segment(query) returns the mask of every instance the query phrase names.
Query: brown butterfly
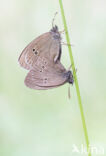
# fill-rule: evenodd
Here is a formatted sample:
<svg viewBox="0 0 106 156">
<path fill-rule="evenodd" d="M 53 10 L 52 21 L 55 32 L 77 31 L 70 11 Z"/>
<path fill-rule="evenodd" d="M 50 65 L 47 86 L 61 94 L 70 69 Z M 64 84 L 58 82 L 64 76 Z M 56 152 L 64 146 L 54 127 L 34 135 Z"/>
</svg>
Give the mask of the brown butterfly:
<svg viewBox="0 0 106 156">
<path fill-rule="evenodd" d="M 52 62 L 56 62 L 55 63 L 59 60 L 60 60 L 61 54 L 61 36 L 58 30 L 58 28 L 59 27 L 55 26 L 50 30 L 50 32 L 45 33 L 40 36 L 32 41 L 32 42 L 27 45 L 27 46 L 22 52 L 19 58 L 19 61 L 20 65 L 26 69 L 30 70 L 36 66 L 36 62 L 38 58 L 43 56 L 48 59 Z"/>
<path fill-rule="evenodd" d="M 46 65 L 45 62 L 45 58 L 41 57 L 38 60 L 38 64 L 37 62 L 36 67 L 31 70 L 30 70 L 25 79 L 25 85 L 30 88 L 40 90 L 48 89 L 57 87 L 62 85 L 66 83 L 66 82 L 70 82 L 68 83 L 73 84 L 74 80 L 73 79 L 73 75 L 71 71 L 67 71 L 59 61 L 56 63 L 52 63 L 48 60 L 46 60 Z"/>
</svg>

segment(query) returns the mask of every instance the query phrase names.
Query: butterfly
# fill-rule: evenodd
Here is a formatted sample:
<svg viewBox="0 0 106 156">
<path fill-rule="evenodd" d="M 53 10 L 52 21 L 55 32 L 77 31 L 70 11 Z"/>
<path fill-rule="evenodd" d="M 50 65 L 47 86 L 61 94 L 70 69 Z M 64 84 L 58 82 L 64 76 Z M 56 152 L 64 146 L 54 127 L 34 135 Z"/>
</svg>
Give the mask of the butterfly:
<svg viewBox="0 0 106 156">
<path fill-rule="evenodd" d="M 31 70 L 30 70 L 25 79 L 25 81 L 24 81 L 26 86 L 30 88 L 40 90 L 44 90 L 52 88 L 55 88 L 64 84 L 67 82 L 71 84 L 73 84 L 74 81 L 72 72 L 68 70 L 68 72 L 60 62 L 59 60 L 56 64 L 55 62 L 55 64 L 50 62 L 47 60 L 46 61 L 46 66 L 45 63 L 44 58 L 38 58 L 41 60 L 38 60 L 38 65 L 37 63 L 36 67 Z"/>
</svg>

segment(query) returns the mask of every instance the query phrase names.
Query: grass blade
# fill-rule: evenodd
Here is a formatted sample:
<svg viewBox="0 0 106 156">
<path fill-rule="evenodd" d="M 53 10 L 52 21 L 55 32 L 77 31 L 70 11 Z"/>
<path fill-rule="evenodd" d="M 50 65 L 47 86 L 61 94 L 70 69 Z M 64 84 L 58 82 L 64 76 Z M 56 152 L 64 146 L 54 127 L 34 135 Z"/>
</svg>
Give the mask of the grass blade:
<svg viewBox="0 0 106 156">
<path fill-rule="evenodd" d="M 89 147 L 90 147 L 88 135 L 86 124 L 84 114 L 82 103 L 80 92 L 78 81 L 77 76 L 75 70 L 74 58 L 73 58 L 71 46 L 70 47 L 71 43 L 70 45 L 70 40 L 67 26 L 65 16 L 63 7 L 62 0 L 59 0 L 59 3 L 61 11 L 62 18 L 64 26 L 64 27 L 66 34 L 66 38 L 68 46 L 70 59 L 72 66 L 73 73 L 74 77 L 75 84 L 76 92 L 78 100 L 79 107 L 81 116 L 82 123 L 84 132 L 85 139 L 88 153 L 88 156 L 91 156 L 91 153 Z"/>
</svg>

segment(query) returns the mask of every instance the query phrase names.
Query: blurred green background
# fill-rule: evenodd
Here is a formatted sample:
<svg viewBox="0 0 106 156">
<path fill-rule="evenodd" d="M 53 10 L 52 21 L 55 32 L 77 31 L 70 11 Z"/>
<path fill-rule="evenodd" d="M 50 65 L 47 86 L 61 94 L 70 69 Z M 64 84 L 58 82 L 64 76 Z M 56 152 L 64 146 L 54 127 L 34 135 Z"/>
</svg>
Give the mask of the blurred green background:
<svg viewBox="0 0 106 156">
<path fill-rule="evenodd" d="M 71 100 L 68 99 L 67 91 L 69 84 L 67 84 L 58 88 L 44 91 L 31 90 L 24 85 L 24 79 L 28 71 L 20 67 L 18 60 L 19 55 L 28 43 L 41 34 L 50 30 L 51 28 L 53 16 L 56 11 L 58 12 L 55 21 L 59 28 L 59 30 L 64 30 L 60 12 L 59 3 L 57 0 L 32 0 L 28 1 L 14 0 L 0 0 L 0 39 L 1 37 L 0 46 L 0 156 L 67 156 L 87 155 L 85 153 L 81 154 L 82 153 L 71 152 L 74 144 L 80 149 L 82 143 L 85 147 L 85 141 L 78 103 L 76 95 L 75 85 L 71 86 Z M 69 0 L 65 0 L 63 3 L 71 40 L 73 53 L 77 71 L 83 105 L 90 142 L 93 145 L 99 148 L 101 147 L 106 151 L 106 72 L 106 0 L 91 0 L 87 1 Z M 62 62 L 67 69 L 70 65 L 68 50 L 67 46 L 62 46 Z M 63 42 L 66 42 L 64 33 L 63 36 Z M 96 154 L 101 156 L 101 153 Z M 103 155 L 106 155 L 105 151 Z M 96 156 L 94 152 L 93 156 Z"/>
</svg>

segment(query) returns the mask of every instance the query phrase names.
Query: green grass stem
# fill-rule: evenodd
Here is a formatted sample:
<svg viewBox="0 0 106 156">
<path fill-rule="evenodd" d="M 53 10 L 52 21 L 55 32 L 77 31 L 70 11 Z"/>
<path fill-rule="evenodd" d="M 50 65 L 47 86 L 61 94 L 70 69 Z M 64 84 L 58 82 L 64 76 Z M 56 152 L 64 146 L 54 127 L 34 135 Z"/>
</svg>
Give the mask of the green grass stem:
<svg viewBox="0 0 106 156">
<path fill-rule="evenodd" d="M 68 30 L 65 17 L 63 6 L 62 0 L 59 0 L 59 3 L 61 11 L 62 18 L 64 26 L 64 27 L 66 34 L 66 38 L 68 46 L 69 53 L 70 59 L 72 66 L 73 73 L 74 77 L 75 85 L 77 95 L 79 107 L 81 116 L 82 123 L 84 132 L 85 139 L 88 153 L 88 156 L 91 156 L 91 153 L 89 147 L 90 147 L 88 135 L 86 124 L 84 114 L 82 103 L 80 92 L 79 87 L 77 76 L 75 70 L 75 66 L 73 57 L 72 52 L 70 41 Z"/>
</svg>

